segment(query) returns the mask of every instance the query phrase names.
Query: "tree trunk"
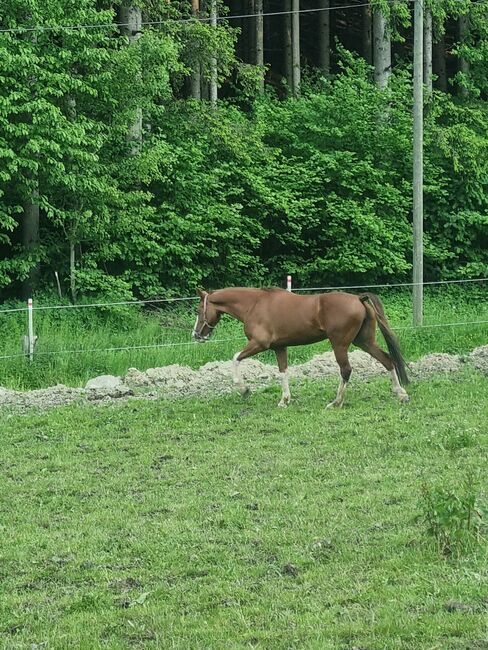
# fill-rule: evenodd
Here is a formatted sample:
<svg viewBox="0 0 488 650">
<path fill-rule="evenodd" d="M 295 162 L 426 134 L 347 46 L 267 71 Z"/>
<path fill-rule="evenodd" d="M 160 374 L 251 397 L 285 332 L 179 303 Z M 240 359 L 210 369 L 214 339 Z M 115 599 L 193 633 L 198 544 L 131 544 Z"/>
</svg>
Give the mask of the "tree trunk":
<svg viewBox="0 0 488 650">
<path fill-rule="evenodd" d="M 209 88 L 210 95 L 209 99 L 212 106 L 215 107 L 217 102 L 218 93 L 217 84 L 218 78 L 217 59 L 216 54 L 213 54 L 211 58 L 211 67 L 210 90 Z M 217 28 L 217 0 L 211 0 L 210 13 L 210 23 L 213 28 Z"/>
<path fill-rule="evenodd" d="M 448 86 L 447 79 L 445 38 L 444 35 L 433 45 L 433 68 L 437 78 L 434 83 L 435 87 L 443 92 L 447 92 Z"/>
<path fill-rule="evenodd" d="M 255 0 L 248 0 L 247 5 L 248 7 L 247 11 L 249 18 L 247 18 L 248 28 L 248 62 L 253 63 L 255 62 L 256 40 L 255 17 L 254 18 L 255 10 Z"/>
<path fill-rule="evenodd" d="M 427 97 L 432 94 L 433 82 L 432 78 L 433 68 L 432 59 L 433 55 L 432 34 L 432 13 L 430 9 L 425 8 L 424 27 L 424 39 L 423 62 L 423 81 L 425 85 Z"/>
<path fill-rule="evenodd" d="M 330 74 L 330 10 L 329 12 L 330 4 L 330 0 L 320 0 L 319 8 L 324 10 L 319 12 L 319 65 L 322 71 L 326 74 Z"/>
<path fill-rule="evenodd" d="M 191 78 L 191 88 L 190 92 L 192 98 L 199 100 L 201 99 L 201 83 L 200 62 L 196 60 L 193 64 L 193 68 Z M 200 8 L 200 0 L 192 0 L 192 13 L 193 17 L 197 18 L 199 14 Z"/>
<path fill-rule="evenodd" d="M 293 88 L 293 94 L 296 98 L 300 93 L 301 78 L 300 55 L 300 16 L 299 12 L 300 8 L 300 0 L 292 0 L 292 56 L 293 78 L 292 86 Z"/>
<path fill-rule="evenodd" d="M 256 47 L 255 52 L 255 65 L 260 66 L 263 70 L 264 62 L 264 29 L 263 6 L 263 0 L 255 0 L 255 11 L 256 15 L 255 22 L 255 43 Z M 264 92 L 264 73 L 263 76 L 260 80 L 259 85 L 260 94 Z"/>
<path fill-rule="evenodd" d="M 237 40 L 236 47 L 237 58 L 244 61 L 243 43 L 245 43 L 245 26 L 247 19 L 241 17 L 245 14 L 245 5 L 243 0 L 236 0 L 235 5 L 234 15 L 241 16 L 238 20 L 235 19 L 231 22 L 234 23 L 239 27 L 240 31 L 239 36 Z"/>
<path fill-rule="evenodd" d="M 283 18 L 284 62 L 284 70 L 288 91 L 292 93 L 293 87 L 293 68 L 292 45 L 292 30 L 291 7 L 291 0 L 284 0 L 284 14 Z"/>
<path fill-rule="evenodd" d="M 368 4 L 363 7 L 362 16 L 362 38 L 363 56 L 366 61 L 371 66 L 373 62 L 372 41 L 372 21 L 371 6 L 372 5 Z"/>
<path fill-rule="evenodd" d="M 130 46 L 134 45 L 139 39 L 141 35 L 142 25 L 142 13 L 140 8 L 129 4 L 122 4 L 119 8 L 119 24 L 120 33 L 128 38 Z M 139 153 L 142 145 L 142 111 L 140 107 L 136 107 L 135 112 L 135 116 L 128 130 L 127 139 L 130 144 L 130 150 L 132 155 Z"/>
<path fill-rule="evenodd" d="M 466 41 L 469 35 L 469 16 L 465 14 L 459 17 L 458 26 L 459 43 L 462 44 Z M 458 67 L 459 71 L 465 75 L 469 74 L 470 66 L 468 61 L 465 58 L 461 57 L 459 59 L 459 65 Z M 461 97 L 468 97 L 468 91 L 464 85 L 460 85 L 459 89 L 459 93 Z"/>
<path fill-rule="evenodd" d="M 389 78 L 391 74 L 391 41 L 385 16 L 378 7 L 374 7 L 373 13 L 374 56 L 374 76 L 376 84 L 381 90 L 387 87 Z"/>
</svg>

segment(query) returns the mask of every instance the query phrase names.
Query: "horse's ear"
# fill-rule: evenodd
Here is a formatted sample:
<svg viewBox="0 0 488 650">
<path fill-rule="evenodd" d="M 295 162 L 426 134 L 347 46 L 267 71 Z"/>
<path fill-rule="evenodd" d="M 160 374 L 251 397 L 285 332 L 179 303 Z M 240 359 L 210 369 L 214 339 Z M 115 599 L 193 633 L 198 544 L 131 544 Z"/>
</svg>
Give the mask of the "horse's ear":
<svg viewBox="0 0 488 650">
<path fill-rule="evenodd" d="M 202 300 L 207 294 L 208 296 L 207 292 L 202 289 L 198 288 L 197 289 L 197 293 L 198 295 Z"/>
</svg>

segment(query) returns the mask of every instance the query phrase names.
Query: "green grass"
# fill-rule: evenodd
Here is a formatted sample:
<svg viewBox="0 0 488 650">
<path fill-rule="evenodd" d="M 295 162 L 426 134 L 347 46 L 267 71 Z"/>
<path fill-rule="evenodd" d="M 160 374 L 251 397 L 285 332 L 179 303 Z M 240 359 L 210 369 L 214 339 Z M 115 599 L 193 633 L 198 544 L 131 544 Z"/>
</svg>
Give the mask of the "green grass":
<svg viewBox="0 0 488 650">
<path fill-rule="evenodd" d="M 190 333 L 194 322 L 196 303 L 166 307 L 160 311 L 144 312 L 138 307 L 92 308 L 35 311 L 35 331 L 39 338 L 35 362 L 31 364 L 24 358 L 0 359 L 0 386 L 22 389 L 42 387 L 59 383 L 81 387 L 90 378 L 100 374 L 124 375 L 129 367 L 136 367 L 141 370 L 175 363 L 197 367 L 209 361 L 230 359 L 243 345 L 244 339 L 241 324 L 230 319 L 223 319 L 210 343 L 204 345 L 192 343 Z M 488 341 L 488 323 L 478 325 L 426 328 L 420 330 L 402 329 L 411 327 L 411 298 L 409 290 L 385 290 L 379 291 L 391 323 L 398 328 L 398 334 L 407 360 L 412 360 L 429 352 L 464 353 Z M 425 323 L 441 325 L 451 322 L 488 320 L 488 289 L 483 286 L 464 288 L 441 286 L 427 290 L 425 302 Z M 0 356 L 21 353 L 20 338 L 26 332 L 26 313 L 14 314 L 0 314 Z M 315 345 L 290 349 L 290 364 L 303 362 L 315 354 L 330 349 L 327 342 Z M 159 345 L 163 347 L 126 351 L 78 352 L 82 350 Z M 274 354 L 269 353 L 260 355 L 261 360 L 274 363 Z"/>
<path fill-rule="evenodd" d="M 434 494 L 439 485 L 455 494 L 470 482 L 481 508 L 486 506 L 487 382 L 481 375 L 468 371 L 453 378 L 418 383 L 411 386 L 412 402 L 404 407 L 391 397 L 387 379 L 352 383 L 343 411 L 326 411 L 323 404 L 335 393 L 336 382 L 301 382 L 294 387 L 295 402 L 286 410 L 276 409 L 279 386 L 256 393 L 244 402 L 237 395 L 212 400 L 134 401 L 105 406 L 68 407 L 41 414 L 1 414 L 2 464 L 0 499 L 0 647 L 11 649 L 105 648 L 212 649 L 237 648 L 343 650 L 482 650 L 488 648 L 487 611 L 488 560 L 486 539 L 451 556 L 441 552 L 422 515 L 425 486 Z"/>
</svg>

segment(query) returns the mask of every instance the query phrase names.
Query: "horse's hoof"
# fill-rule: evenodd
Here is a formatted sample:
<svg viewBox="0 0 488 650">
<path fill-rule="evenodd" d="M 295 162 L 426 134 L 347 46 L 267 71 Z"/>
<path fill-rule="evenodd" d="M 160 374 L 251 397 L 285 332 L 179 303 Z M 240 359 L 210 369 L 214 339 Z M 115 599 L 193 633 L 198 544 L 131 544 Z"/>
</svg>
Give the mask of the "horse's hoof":
<svg viewBox="0 0 488 650">
<path fill-rule="evenodd" d="M 410 396 L 406 395 L 400 397 L 400 402 L 405 404 L 410 402 L 411 400 Z"/>
<path fill-rule="evenodd" d="M 337 408 L 339 409 L 342 408 L 343 404 L 343 402 L 336 402 L 335 400 L 328 404 L 327 403 L 326 409 Z"/>
<path fill-rule="evenodd" d="M 278 407 L 283 408 L 284 408 L 288 407 L 289 403 L 289 401 L 280 400 L 279 404 L 278 402 Z"/>
<path fill-rule="evenodd" d="M 249 387 L 245 387 L 244 389 L 240 391 L 243 398 L 246 398 L 250 396 L 251 392 Z"/>
</svg>

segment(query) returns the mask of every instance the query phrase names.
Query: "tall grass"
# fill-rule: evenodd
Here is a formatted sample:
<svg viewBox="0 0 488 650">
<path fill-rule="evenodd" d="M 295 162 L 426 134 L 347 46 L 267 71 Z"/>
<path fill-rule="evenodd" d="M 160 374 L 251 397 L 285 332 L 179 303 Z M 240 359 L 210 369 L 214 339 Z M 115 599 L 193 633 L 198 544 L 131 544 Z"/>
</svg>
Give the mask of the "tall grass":
<svg viewBox="0 0 488 650">
<path fill-rule="evenodd" d="M 101 374 L 123 375 L 131 366 L 143 369 L 172 364 L 186 365 L 196 368 L 210 361 L 230 359 L 245 341 L 241 324 L 229 318 L 222 319 L 212 341 L 206 344 L 195 344 L 190 337 L 195 316 L 196 302 L 165 305 L 159 309 L 148 310 L 138 305 L 90 308 L 44 309 L 35 311 L 35 333 L 39 337 L 34 363 L 21 356 L 21 338 L 27 331 L 27 312 L 0 313 L 0 356 L 20 355 L 0 360 L 0 386 L 18 389 L 31 389 L 61 383 L 80 387 L 91 377 Z M 382 289 L 379 293 L 390 321 L 397 332 L 405 356 L 409 361 L 430 352 L 464 353 L 477 346 L 488 343 L 488 324 L 448 326 L 452 323 L 488 320 L 488 287 L 480 285 L 470 288 L 439 286 L 427 288 L 425 299 L 425 325 L 438 325 L 442 327 L 413 329 L 411 325 L 411 292 L 408 288 Z M 302 362 L 330 348 L 329 343 L 290 348 L 290 364 Z M 274 362 L 274 354 L 268 352 L 259 356 L 262 361 Z M 128 350 L 115 348 L 130 348 L 139 346 L 160 346 Z"/>
</svg>

